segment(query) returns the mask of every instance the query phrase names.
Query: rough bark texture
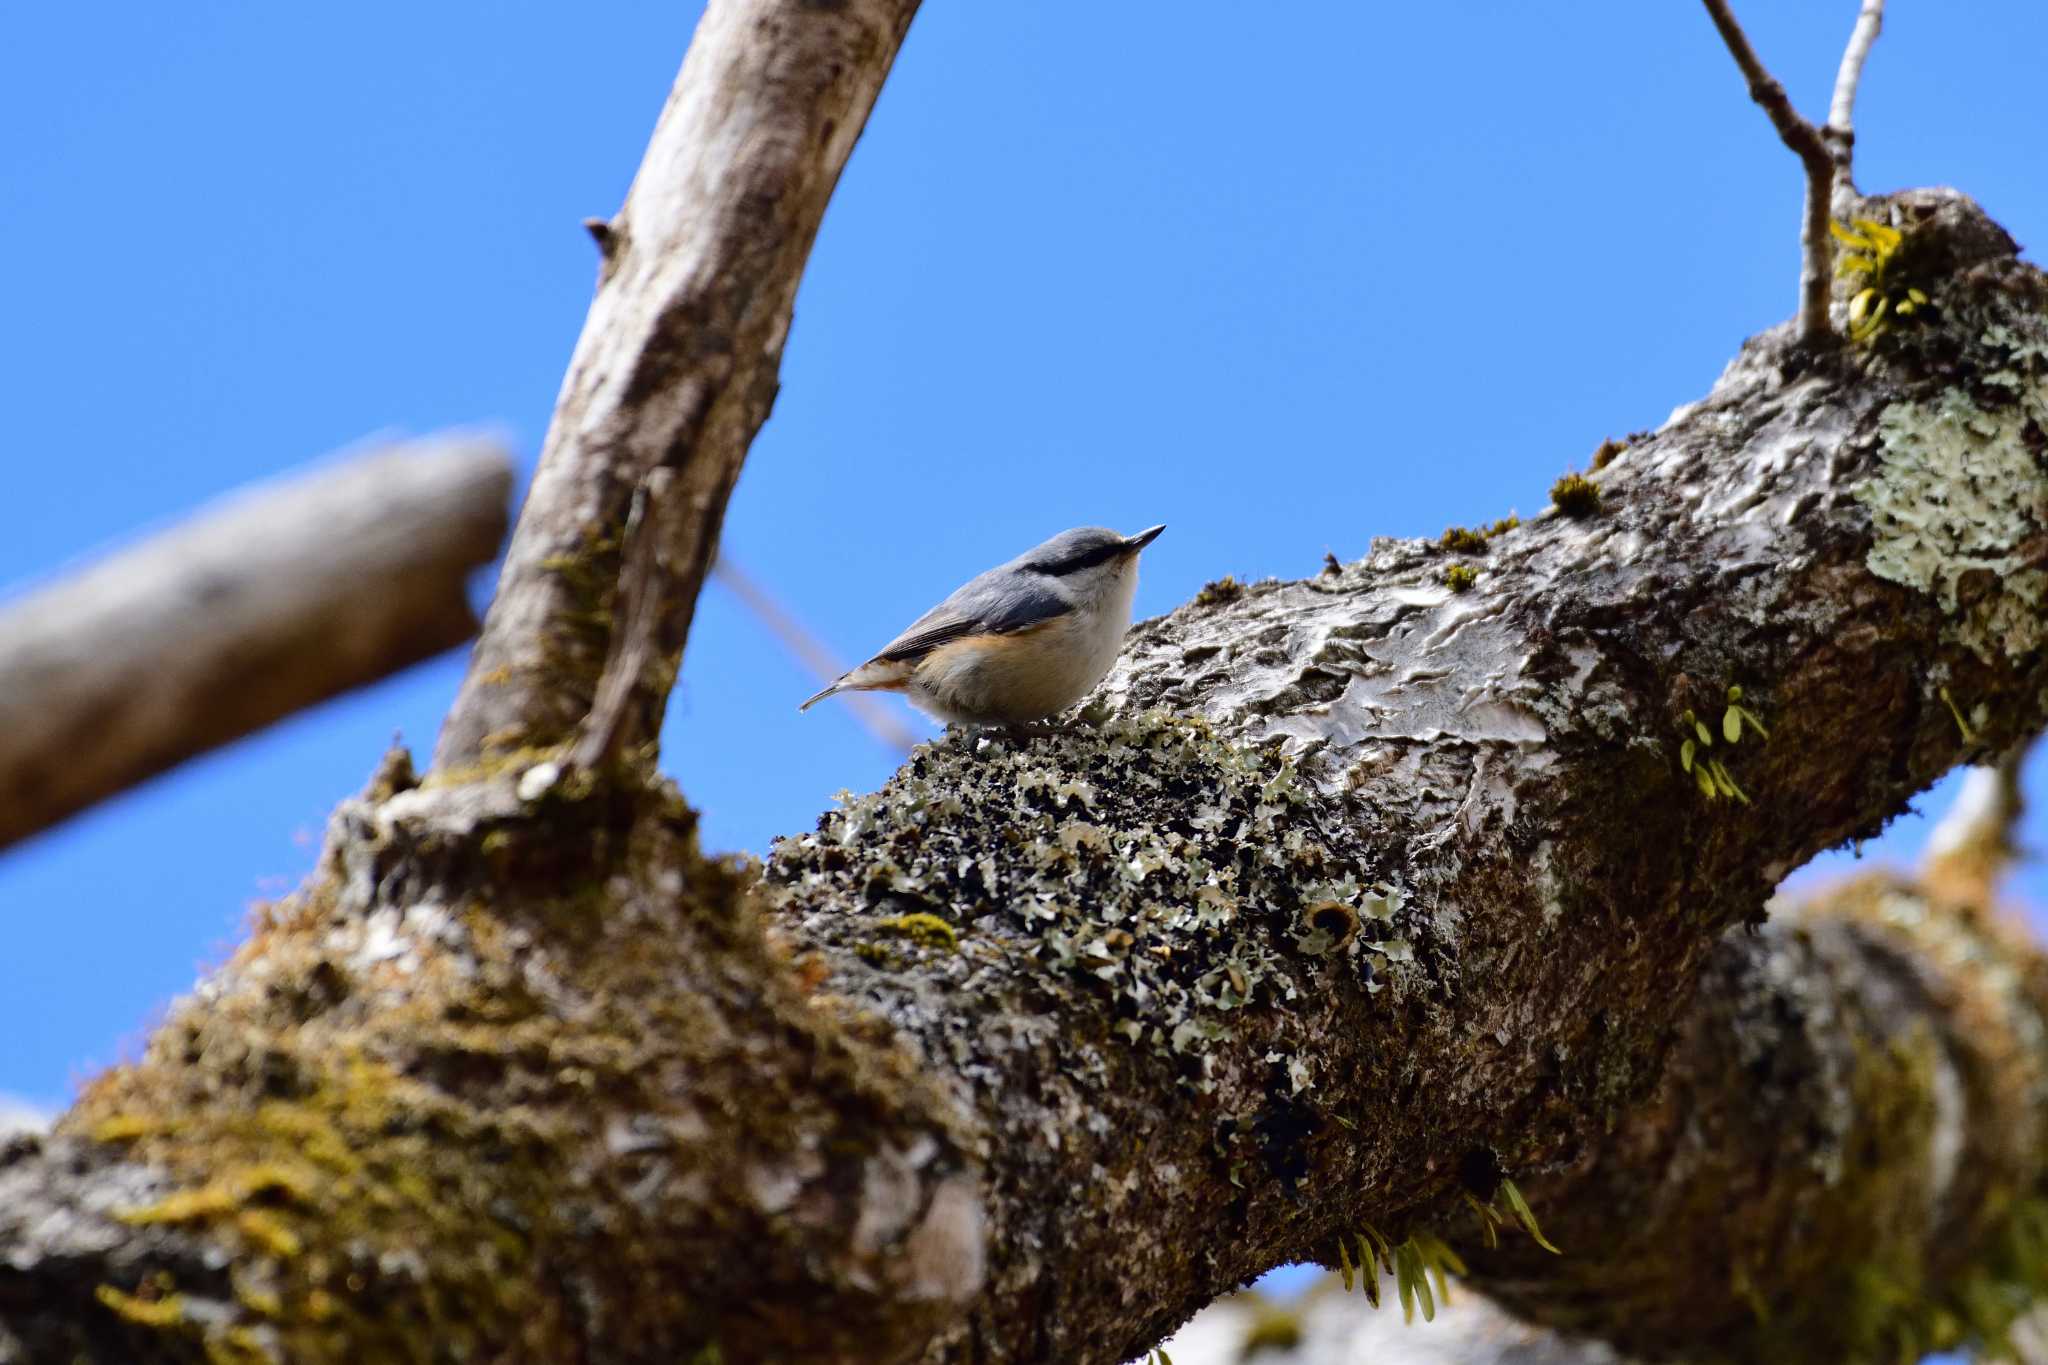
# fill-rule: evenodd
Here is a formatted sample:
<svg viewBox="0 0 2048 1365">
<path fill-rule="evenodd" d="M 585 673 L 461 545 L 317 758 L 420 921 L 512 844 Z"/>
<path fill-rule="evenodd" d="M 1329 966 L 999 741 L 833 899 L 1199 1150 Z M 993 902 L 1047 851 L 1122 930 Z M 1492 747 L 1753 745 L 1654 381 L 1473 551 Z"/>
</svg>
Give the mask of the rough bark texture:
<svg viewBox="0 0 2048 1365">
<path fill-rule="evenodd" d="M 1573 1251 L 1558 1264 L 1513 1243 L 1498 1256 L 1475 1251 L 1473 1269 L 1492 1295 L 1553 1323 L 1586 1319 L 1645 1356 L 1709 1357 L 1730 1338 L 1788 1359 L 1917 1360 L 1929 1351 L 1973 1343 L 1982 1359 L 2039 1360 L 2048 1217 L 2038 1177 L 2048 962 L 1997 903 L 1997 882 L 2012 862 L 2016 753 L 1997 769 L 1979 768 L 1933 838 L 1920 875 L 1873 873 L 1827 887 L 1797 905 L 1777 905 L 1759 935 L 1732 929 L 1713 952 L 1652 1103 L 1594 1143 L 1570 1171 L 1535 1182 L 1531 1196 L 1560 1211 L 1548 1231 Z M 1250 1293 L 1218 1301 L 1167 1342 L 1176 1365 L 1310 1365 L 1351 1360 L 1386 1365 L 1619 1365 L 1615 1344 L 1531 1326 L 1462 1286 L 1427 1325 L 1344 1294 L 1334 1273 L 1284 1304 Z M 1692 1284 L 1719 1276 L 1740 1295 L 1691 1298 Z M 1761 1339 L 1740 1319 L 1754 1314 L 1779 1319 Z M 1810 1308 L 1857 1314 L 1847 1323 L 1815 1322 Z"/>
<path fill-rule="evenodd" d="M 1458 1236 L 1463 1199 L 1516 1179 L 1569 1254 L 1534 1260 L 1508 1241 L 1493 1275 L 1526 1308 L 1653 1348 L 1660 1314 L 1698 1326 L 1700 1356 L 1828 1358 L 1925 1328 L 1922 1309 L 1992 1261 L 2035 1188 L 2040 1054 L 2032 958 L 1948 923 L 1925 932 L 1874 907 L 1846 929 L 1735 936 L 1786 869 L 1879 823 L 1954 762 L 1996 754 L 2048 719 L 2041 597 L 2048 536 L 2048 288 L 1964 198 L 1923 192 L 1863 206 L 1911 231 L 1895 273 L 1940 304 L 1860 348 L 1814 357 L 1772 332 L 1749 345 L 1713 393 L 1603 468 L 1559 511 L 1462 554 L 1393 540 L 1310 581 L 1223 588 L 1140 628 L 1080 734 L 924 746 L 890 784 L 777 847 L 759 878 L 697 855 L 688 811 L 660 785 L 518 752 L 415 782 L 399 759 L 337 816 L 320 870 L 158 1034 L 143 1061 L 99 1080 L 51 1139 L 16 1144 L 0 1169 L 0 1334 L 28 1359 L 586 1359 L 1114 1361 L 1136 1354 L 1213 1296 L 1285 1259 L 1326 1258 L 1356 1229 Z M 1674 1093 L 1736 1143 L 1767 1141 L 1739 1110 L 1756 1083 L 1813 1123 L 1774 1165 L 1727 1170 L 1672 1123 Z M 1704 978 L 1755 1068 L 1683 1042 L 1692 986 Z M 1721 1218 L 1696 1263 L 1625 1256 L 1635 1217 L 1674 1230 Z M 1864 1294 L 1863 1267 L 1926 1290 L 1920 1303 Z M 1812 1012 L 1786 1021 L 1769 1002 L 1781 977 Z M 1776 1257 L 1770 1283 L 1731 1277 L 1762 1248 Z M 1976 983 L 1960 952 L 1999 969 Z"/>
<path fill-rule="evenodd" d="M 475 632 L 466 580 L 495 555 L 505 532 L 512 475 L 508 458 L 494 441 L 442 438 L 382 450 L 234 498 L 184 524 L 0 609 L 0 849 L 177 764 L 304 708 L 456 646 Z"/>
<path fill-rule="evenodd" d="M 564 741 L 590 712 L 609 661 L 634 670 L 607 750 L 630 753 L 654 743 L 703 581 L 712 566 L 725 508 L 749 445 L 772 405 L 798 281 L 826 205 L 917 7 L 916 0 L 712 0 L 621 212 L 593 229 L 604 255 L 599 288 L 564 382 L 539 468 L 467 678 L 442 734 L 434 762 L 444 769 Z M 629 514 L 637 489 L 648 505 L 641 532 L 659 543 L 635 589 L 647 600 L 646 612 L 619 612 Z M 646 639 L 621 638 L 644 623 Z"/>
</svg>

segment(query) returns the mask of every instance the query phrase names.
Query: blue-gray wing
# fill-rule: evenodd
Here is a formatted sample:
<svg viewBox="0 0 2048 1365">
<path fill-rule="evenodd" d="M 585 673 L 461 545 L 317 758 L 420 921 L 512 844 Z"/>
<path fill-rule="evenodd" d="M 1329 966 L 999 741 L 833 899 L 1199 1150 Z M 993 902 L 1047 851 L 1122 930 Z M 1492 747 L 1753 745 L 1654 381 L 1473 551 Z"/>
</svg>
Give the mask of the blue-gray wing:
<svg viewBox="0 0 2048 1365">
<path fill-rule="evenodd" d="M 1072 602 L 1049 581 L 1004 566 L 973 579 L 921 617 L 876 654 L 877 659 L 895 662 L 912 662 L 951 641 L 975 635 L 1013 633 L 1056 618 L 1072 610 Z"/>
</svg>

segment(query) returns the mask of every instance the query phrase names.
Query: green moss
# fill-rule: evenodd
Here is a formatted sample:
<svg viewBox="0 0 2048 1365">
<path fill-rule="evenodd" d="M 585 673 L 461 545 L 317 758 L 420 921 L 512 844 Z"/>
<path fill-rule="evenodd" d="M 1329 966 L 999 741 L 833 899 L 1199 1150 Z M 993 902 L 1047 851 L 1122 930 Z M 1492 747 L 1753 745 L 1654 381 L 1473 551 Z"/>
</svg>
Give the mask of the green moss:
<svg viewBox="0 0 2048 1365">
<path fill-rule="evenodd" d="M 1603 501 L 1598 485 L 1580 473 L 1572 472 L 1560 477 L 1553 485 L 1550 491 L 1552 503 L 1569 518 L 1589 518 L 1600 510 Z"/>
<path fill-rule="evenodd" d="M 1193 599 L 1196 605 L 1207 606 L 1232 602 L 1243 596 L 1246 588 L 1232 576 L 1227 576 L 1205 584 Z"/>
<path fill-rule="evenodd" d="M 1443 582 L 1455 593 L 1467 592 L 1475 583 L 1478 575 L 1473 567 L 1463 564 L 1455 564 L 1446 568 L 1443 575 Z"/>
<path fill-rule="evenodd" d="M 923 948 L 951 952 L 958 950 L 958 935 L 950 923 L 935 914 L 919 912 L 901 915 L 878 921 L 876 927 L 880 930 L 901 935 Z"/>
<path fill-rule="evenodd" d="M 1269 1304 L 1260 1310 L 1248 1327 L 1238 1352 L 1238 1361 L 1250 1361 L 1263 1352 L 1288 1352 L 1297 1349 L 1304 1340 L 1300 1313 L 1284 1307 Z"/>
<path fill-rule="evenodd" d="M 124 1320 L 141 1327 L 159 1330 L 183 1328 L 188 1322 L 184 1300 L 176 1292 L 148 1298 L 129 1294 L 112 1286 L 102 1284 L 95 1288 L 95 1296 L 99 1302 Z"/>
<path fill-rule="evenodd" d="M 546 1226 L 554 1177 L 544 1146 L 359 1052 L 329 1055 L 272 1052 L 265 1066 L 290 1095 L 246 1104 L 238 1088 L 190 1071 L 163 1075 L 143 1066 L 109 1073 L 82 1100 L 78 1117 L 91 1133 L 128 1148 L 132 1157 L 191 1183 L 148 1205 L 119 1212 L 130 1223 L 179 1225 L 232 1249 L 240 1308 L 275 1332 L 284 1357 L 294 1361 L 427 1360 L 423 1339 L 458 1343 L 475 1338 L 474 1314 L 526 1311 L 532 1278 L 521 1268 L 532 1250 L 529 1235 L 515 1228 Z M 246 1359 L 244 1324 L 210 1315 L 204 1324 L 183 1322 L 172 1308 L 113 1286 L 101 1300 L 137 1324 L 198 1332 L 211 1359 Z M 368 1286 L 355 1258 L 380 1252 L 433 1263 L 435 1277 L 375 1310 L 356 1306 Z M 148 1106 L 177 1114 L 174 1122 L 144 1124 L 131 1117 Z M 467 1156 L 482 1146 L 498 1154 L 501 1162 L 480 1170 Z M 349 1259 L 336 1258 L 336 1247 L 356 1247 Z"/>
<path fill-rule="evenodd" d="M 1488 525 L 1472 528 L 1448 527 L 1437 542 L 1439 547 L 1446 552 L 1462 554 L 1480 554 L 1485 552 L 1492 540 L 1520 526 L 1520 518 L 1512 513 Z"/>
<path fill-rule="evenodd" d="M 1604 469 L 1616 458 L 1628 449 L 1628 443 L 1607 438 L 1595 449 L 1591 459 L 1591 467 L 1596 471 Z"/>
<path fill-rule="evenodd" d="M 487 748 L 487 756 L 475 763 L 448 769 L 436 769 L 429 772 L 420 784 L 422 789 L 431 790 L 485 781 L 500 775 L 526 770 L 542 762 L 560 759 L 564 751 L 562 745 L 540 746 L 523 745 L 501 750 Z"/>
</svg>

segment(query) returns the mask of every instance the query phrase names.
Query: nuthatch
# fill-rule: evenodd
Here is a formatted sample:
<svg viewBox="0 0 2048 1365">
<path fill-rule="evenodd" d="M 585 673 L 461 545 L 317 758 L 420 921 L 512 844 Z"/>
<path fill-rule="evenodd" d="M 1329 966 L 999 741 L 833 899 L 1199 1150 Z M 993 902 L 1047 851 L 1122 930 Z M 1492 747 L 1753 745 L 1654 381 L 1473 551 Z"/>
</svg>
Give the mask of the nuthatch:
<svg viewBox="0 0 2048 1365">
<path fill-rule="evenodd" d="M 900 691 L 914 704 L 943 721 L 973 726 L 1020 726 L 1056 714 L 1089 693 L 1114 663 L 1128 625 L 1136 585 L 1138 553 L 1164 530 L 1163 524 L 1127 537 L 1100 527 L 1067 530 L 1020 556 L 968 581 L 871 658 L 801 704 L 800 711 L 841 690 Z"/>
</svg>

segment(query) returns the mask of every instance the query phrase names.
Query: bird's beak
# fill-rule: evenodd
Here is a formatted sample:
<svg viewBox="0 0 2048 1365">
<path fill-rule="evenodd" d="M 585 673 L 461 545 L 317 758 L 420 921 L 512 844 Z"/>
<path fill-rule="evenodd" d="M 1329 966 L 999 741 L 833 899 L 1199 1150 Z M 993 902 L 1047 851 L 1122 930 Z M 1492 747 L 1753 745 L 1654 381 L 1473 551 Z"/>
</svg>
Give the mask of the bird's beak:
<svg viewBox="0 0 2048 1365">
<path fill-rule="evenodd" d="M 1126 550 L 1131 553 L 1141 551 L 1163 532 L 1165 526 L 1161 523 L 1127 538 L 1125 544 Z"/>
</svg>

